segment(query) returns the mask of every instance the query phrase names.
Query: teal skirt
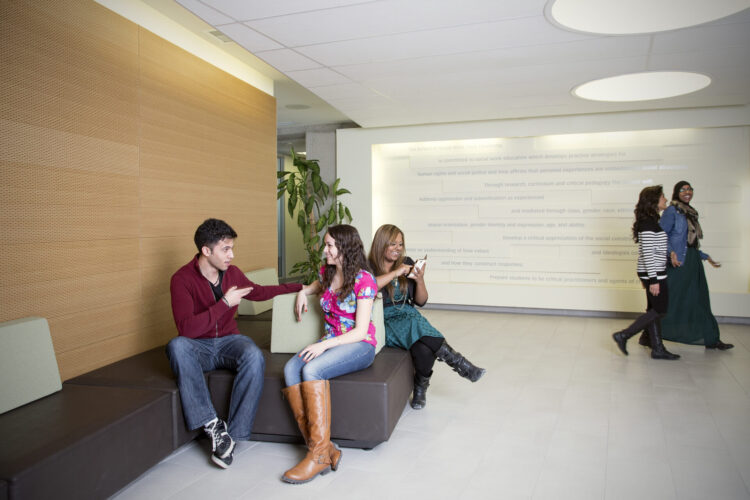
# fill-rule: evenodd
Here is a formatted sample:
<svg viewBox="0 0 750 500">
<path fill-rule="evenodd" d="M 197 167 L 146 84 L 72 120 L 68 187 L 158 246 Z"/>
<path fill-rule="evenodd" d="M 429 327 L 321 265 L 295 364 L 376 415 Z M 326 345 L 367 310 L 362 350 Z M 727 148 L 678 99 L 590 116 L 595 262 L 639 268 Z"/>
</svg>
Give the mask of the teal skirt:
<svg viewBox="0 0 750 500">
<path fill-rule="evenodd" d="M 702 259 L 697 249 L 689 247 L 685 260 L 681 267 L 676 268 L 669 266 L 667 270 L 667 275 L 669 291 L 669 300 L 667 316 L 662 320 L 662 335 L 664 340 L 696 345 L 713 345 L 719 341 L 719 329 L 718 324 L 711 310 L 709 292 Z"/>
<path fill-rule="evenodd" d="M 386 338 L 386 346 L 408 349 L 421 337 L 426 336 L 443 338 L 443 335 L 437 330 L 412 306 L 408 304 L 398 304 L 384 308 L 384 319 Z"/>
</svg>

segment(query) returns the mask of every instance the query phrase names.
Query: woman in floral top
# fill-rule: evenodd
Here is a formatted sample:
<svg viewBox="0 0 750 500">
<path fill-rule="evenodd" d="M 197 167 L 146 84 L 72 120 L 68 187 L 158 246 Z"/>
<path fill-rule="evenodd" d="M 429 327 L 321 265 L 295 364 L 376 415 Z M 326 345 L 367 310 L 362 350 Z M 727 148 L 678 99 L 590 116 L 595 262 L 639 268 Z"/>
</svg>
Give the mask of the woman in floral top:
<svg viewBox="0 0 750 500">
<path fill-rule="evenodd" d="M 330 390 L 329 379 L 366 368 L 373 362 L 375 354 L 375 327 L 370 318 L 377 287 L 374 276 L 369 272 L 362 242 L 356 229 L 348 224 L 329 227 L 324 239 L 324 256 L 326 263 L 321 269 L 319 279 L 299 292 L 297 296 L 295 311 L 298 321 L 307 309 L 307 294 L 321 294 L 320 302 L 325 318 L 325 330 L 320 340 L 305 347 L 289 360 L 285 366 L 286 388 L 282 390 L 289 404 L 308 447 L 308 452 L 304 459 L 285 473 L 282 479 L 290 483 L 302 483 L 310 481 L 316 476 L 338 468 L 342 452 L 330 439 Z"/>
</svg>

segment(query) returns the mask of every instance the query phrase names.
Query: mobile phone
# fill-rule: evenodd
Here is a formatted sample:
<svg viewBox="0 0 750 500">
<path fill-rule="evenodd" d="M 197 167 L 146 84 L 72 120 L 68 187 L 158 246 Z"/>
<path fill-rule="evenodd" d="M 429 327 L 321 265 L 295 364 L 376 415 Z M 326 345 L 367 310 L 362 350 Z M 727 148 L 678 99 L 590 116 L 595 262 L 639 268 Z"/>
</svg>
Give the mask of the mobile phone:
<svg viewBox="0 0 750 500">
<path fill-rule="evenodd" d="M 415 269 L 421 270 L 424 266 L 426 262 L 427 256 L 427 255 L 422 259 L 418 259 L 412 267 L 412 271 L 406 276 L 409 278 L 414 278 L 415 276 L 413 272 L 414 267 Z"/>
</svg>

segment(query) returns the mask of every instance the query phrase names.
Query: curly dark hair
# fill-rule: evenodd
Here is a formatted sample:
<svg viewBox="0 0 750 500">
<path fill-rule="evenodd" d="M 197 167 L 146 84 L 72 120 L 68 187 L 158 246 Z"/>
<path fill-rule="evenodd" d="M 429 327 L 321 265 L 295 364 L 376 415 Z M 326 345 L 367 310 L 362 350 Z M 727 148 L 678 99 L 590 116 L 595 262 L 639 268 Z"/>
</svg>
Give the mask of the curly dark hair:
<svg viewBox="0 0 750 500">
<path fill-rule="evenodd" d="M 663 192 L 663 188 L 661 184 L 644 188 L 639 194 L 639 198 L 634 210 L 635 220 L 632 227 L 632 233 L 634 242 L 638 243 L 638 233 L 639 228 L 644 221 L 649 221 L 654 220 L 658 222 L 660 218 L 658 205 Z"/>
<path fill-rule="evenodd" d="M 337 294 L 339 298 L 345 298 L 351 293 L 354 287 L 356 277 L 360 270 L 370 270 L 365 255 L 363 243 L 356 229 L 350 225 L 342 224 L 329 227 L 327 232 L 330 237 L 334 239 L 337 250 L 342 262 L 343 282 L 340 290 Z M 325 264 L 321 283 L 324 289 L 329 287 L 336 271 L 336 266 Z"/>
<path fill-rule="evenodd" d="M 204 246 L 211 248 L 218 242 L 226 238 L 233 239 L 237 237 L 237 233 L 227 223 L 222 220 L 210 218 L 204 221 L 196 230 L 194 237 L 194 241 L 199 253 Z"/>
</svg>

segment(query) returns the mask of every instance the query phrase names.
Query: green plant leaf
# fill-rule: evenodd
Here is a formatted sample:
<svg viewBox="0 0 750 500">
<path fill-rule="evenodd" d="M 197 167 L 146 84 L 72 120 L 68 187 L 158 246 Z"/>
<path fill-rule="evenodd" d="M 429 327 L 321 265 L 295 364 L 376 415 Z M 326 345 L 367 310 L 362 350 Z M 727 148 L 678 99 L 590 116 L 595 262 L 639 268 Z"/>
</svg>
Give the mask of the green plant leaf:
<svg viewBox="0 0 750 500">
<path fill-rule="evenodd" d="M 277 191 L 282 191 L 286 190 L 286 186 L 287 186 L 289 180 L 287 179 L 286 179 L 282 181 L 277 185 Z"/>
<path fill-rule="evenodd" d="M 327 184 L 323 183 L 323 195 L 324 199 L 327 199 L 329 195 L 329 187 Z"/>
<path fill-rule="evenodd" d="M 317 221 L 316 226 L 316 231 L 319 232 L 325 227 L 327 221 L 325 218 L 321 218 Z"/>
<path fill-rule="evenodd" d="M 277 193 L 277 200 L 281 198 L 285 194 L 285 190 L 279 190 Z"/>
<path fill-rule="evenodd" d="M 335 193 L 337 196 L 345 194 L 351 194 L 351 192 L 347 189 L 340 189 L 335 192 Z"/>
<path fill-rule="evenodd" d="M 344 207 L 342 203 L 340 201 L 338 204 L 338 216 L 339 220 L 343 220 L 346 214 L 344 210 Z"/>
<path fill-rule="evenodd" d="M 295 186 L 294 177 L 289 178 L 291 179 L 287 179 L 287 183 L 286 188 L 287 192 L 291 195 L 293 193 Z"/>
<path fill-rule="evenodd" d="M 340 178 L 337 178 L 333 184 L 332 187 L 332 189 L 335 193 L 338 188 L 338 186 L 340 182 Z"/>
<path fill-rule="evenodd" d="M 289 198 L 287 206 L 290 217 L 293 217 L 294 211 L 296 207 L 297 201 L 297 197 L 296 193 L 293 192 Z"/>
<path fill-rule="evenodd" d="M 318 174 L 314 173 L 313 172 L 312 179 L 313 188 L 316 193 L 320 191 L 322 185 L 324 185 L 321 178 Z"/>
<path fill-rule="evenodd" d="M 277 178 L 282 178 L 292 173 L 291 171 L 277 171 Z"/>
<path fill-rule="evenodd" d="M 351 215 L 350 211 L 348 207 L 345 207 L 345 212 L 348 219 L 348 221 L 350 224 L 353 219 Z"/>
<path fill-rule="evenodd" d="M 329 225 L 334 224 L 336 220 L 336 212 L 332 206 L 329 210 L 328 217 L 327 221 Z"/>
</svg>

